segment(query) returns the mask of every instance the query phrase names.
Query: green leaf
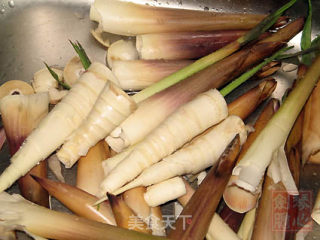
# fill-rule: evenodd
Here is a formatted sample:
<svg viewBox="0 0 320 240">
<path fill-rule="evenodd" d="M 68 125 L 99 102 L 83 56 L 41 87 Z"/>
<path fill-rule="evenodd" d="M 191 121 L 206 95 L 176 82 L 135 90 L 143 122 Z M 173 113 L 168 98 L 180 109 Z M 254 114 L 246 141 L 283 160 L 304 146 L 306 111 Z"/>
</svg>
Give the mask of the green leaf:
<svg viewBox="0 0 320 240">
<path fill-rule="evenodd" d="M 277 57 L 277 60 L 281 60 L 295 57 L 299 56 L 303 56 L 307 54 L 314 53 L 318 52 L 320 49 L 320 42 L 317 44 L 319 44 L 318 46 L 316 45 L 312 46 L 309 48 L 305 50 L 296 52 L 294 53 L 287 54 L 283 54 Z M 312 58 L 313 60 L 313 57 Z"/>
<path fill-rule="evenodd" d="M 318 55 L 320 51 L 320 35 L 318 35 L 311 43 L 311 48 L 318 48 L 318 50 L 314 51 L 312 54 L 312 60 L 316 57 L 317 53 Z"/>
<path fill-rule="evenodd" d="M 48 66 L 46 62 L 44 62 L 45 65 L 52 76 L 58 83 L 61 87 L 62 86 L 64 89 L 69 90 L 72 88 L 69 85 L 61 81 L 56 73 Z"/>
<path fill-rule="evenodd" d="M 313 40 L 312 39 L 311 46 L 311 47 L 320 46 L 320 35 L 316 35 L 318 36 Z"/>
<path fill-rule="evenodd" d="M 306 20 L 302 34 L 301 41 L 300 46 L 301 44 L 301 50 L 305 50 L 311 47 L 311 39 L 312 21 L 312 7 L 311 0 L 308 0 L 308 16 Z M 311 54 L 307 54 L 302 56 L 301 62 L 306 65 L 311 65 L 312 61 L 312 56 Z"/>
<path fill-rule="evenodd" d="M 84 68 L 87 70 L 91 64 L 91 62 L 84 49 L 81 44 L 77 41 L 78 42 L 74 43 L 70 40 L 69 41 L 78 55 Z"/>
<path fill-rule="evenodd" d="M 297 0 L 291 0 L 280 8 L 270 14 L 265 18 L 255 27 L 245 35 L 237 40 L 241 45 L 245 45 L 246 44 L 252 40 L 256 39 L 259 35 L 269 29 L 278 19 L 283 13 L 285 11 L 289 8 L 294 4 L 295 4 Z"/>
<path fill-rule="evenodd" d="M 270 57 L 265 59 L 263 62 L 251 69 L 233 81 L 221 90 L 220 93 L 224 96 L 228 95 L 231 92 L 243 83 L 250 78 L 256 73 L 263 67 L 269 63 L 274 60 L 280 55 L 284 52 L 288 50 L 294 48 L 292 47 L 287 47 L 283 48 L 278 51 Z"/>
</svg>

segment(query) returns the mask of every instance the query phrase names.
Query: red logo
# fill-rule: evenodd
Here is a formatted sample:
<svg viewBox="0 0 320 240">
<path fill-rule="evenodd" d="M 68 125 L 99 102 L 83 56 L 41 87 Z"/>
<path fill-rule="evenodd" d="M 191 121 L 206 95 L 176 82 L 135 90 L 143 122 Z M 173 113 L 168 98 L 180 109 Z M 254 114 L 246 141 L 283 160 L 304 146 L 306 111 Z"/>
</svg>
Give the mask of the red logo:
<svg viewBox="0 0 320 240">
<path fill-rule="evenodd" d="M 299 196 L 290 195 L 285 191 L 273 191 L 272 196 L 272 231 L 297 231 L 304 227 L 305 231 L 312 230 L 312 226 L 311 215 L 313 205 L 312 200 L 312 191 L 299 191 Z"/>
</svg>

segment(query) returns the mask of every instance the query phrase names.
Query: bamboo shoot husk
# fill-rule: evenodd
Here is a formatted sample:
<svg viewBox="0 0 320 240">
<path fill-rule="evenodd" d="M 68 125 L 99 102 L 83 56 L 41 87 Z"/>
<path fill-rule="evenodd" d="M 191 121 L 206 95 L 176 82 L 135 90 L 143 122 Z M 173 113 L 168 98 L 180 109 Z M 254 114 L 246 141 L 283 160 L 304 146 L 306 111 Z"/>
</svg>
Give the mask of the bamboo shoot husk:
<svg viewBox="0 0 320 240">
<path fill-rule="evenodd" d="M 241 240 L 237 236 L 235 232 L 230 229 L 230 228 L 219 215 L 219 214 L 215 213 L 210 223 L 208 231 L 206 235 L 206 239 L 209 240 Z M 184 181 L 186 189 L 186 194 L 178 198 L 179 203 L 184 207 L 186 206 L 188 202 L 191 198 L 195 191 L 185 179 Z"/>
<path fill-rule="evenodd" d="M 252 209 L 248 212 L 246 213 L 242 223 L 238 232 L 238 236 L 243 240 L 251 240 L 252 238 L 252 234 L 254 222 L 255 221 L 256 209 Z"/>
<path fill-rule="evenodd" d="M 234 232 L 238 232 L 241 224 L 245 215 L 246 214 L 236 212 L 232 210 L 225 204 L 222 209 L 219 213 L 220 216 L 224 221 Z"/>
<path fill-rule="evenodd" d="M 92 239 L 97 240 L 129 240 L 127 239 L 136 240 L 159 240 L 165 238 L 158 237 L 124 229 L 90 220 L 73 215 L 47 209 L 31 203 L 23 198 L 19 195 L 10 195 L 4 192 L 0 193 L 0 218 L 2 219 L 2 223 L 17 228 L 23 229 L 23 230 L 45 238 L 67 240 L 73 239 L 82 240 Z"/>
<path fill-rule="evenodd" d="M 244 120 L 245 119 L 260 105 L 262 101 L 266 100 L 274 91 L 276 89 L 277 83 L 274 78 L 268 78 L 257 86 L 230 103 L 228 105 L 229 114 L 238 116 L 242 119 Z"/>
<path fill-rule="evenodd" d="M 2 127 L 0 130 L 0 150 L 1 150 L 3 146 L 6 141 L 6 136 L 4 128 Z"/>
<path fill-rule="evenodd" d="M 146 59 L 150 60 L 161 59 L 171 60 L 196 59 L 202 57 L 211 53 L 244 35 L 247 31 L 239 30 L 233 30 L 231 31 L 226 30 L 222 31 L 202 32 L 184 32 L 166 33 L 162 33 L 138 35 L 136 38 L 136 47 L 138 51 L 140 59 Z"/>
<path fill-rule="evenodd" d="M 103 169 L 101 165 L 103 160 L 110 156 L 110 150 L 104 146 L 105 142 L 100 140 L 95 146 L 91 147 L 86 156 L 80 158 L 77 167 L 76 187 L 77 187 L 95 196 L 99 191 L 100 184 L 104 177 L 104 173 Z"/>
<path fill-rule="evenodd" d="M 127 205 L 123 199 L 122 195 L 118 197 L 110 194 L 108 194 L 108 196 L 112 210 L 116 220 L 117 226 L 128 229 L 140 232 L 147 233 L 151 233 L 151 231 L 146 223 L 136 215 L 134 213 Z"/>
<path fill-rule="evenodd" d="M 207 12 L 203 11 L 187 10 L 148 6 L 139 4 L 114 0 L 109 0 L 107 5 L 103 0 L 95 0 L 94 4 L 91 5 L 90 14 L 90 19 L 99 23 L 99 28 L 104 31 L 116 34 L 129 36 L 148 33 L 182 31 L 206 31 L 215 30 L 238 29 L 250 29 L 260 22 L 264 17 L 263 15 L 245 14 L 231 14 Z"/>
<path fill-rule="evenodd" d="M 259 202 L 259 207 L 257 211 L 256 221 L 255 224 L 252 235 L 252 240 L 270 240 L 268 239 L 280 240 L 284 239 L 285 233 L 285 229 L 280 230 L 276 231 L 274 229 L 273 220 L 274 218 L 273 205 L 275 201 L 272 194 L 276 191 L 280 191 L 280 192 L 285 194 L 287 200 L 288 198 L 285 188 L 281 182 L 274 184 L 273 180 L 269 176 L 265 176 L 265 182 L 263 188 L 263 192 L 261 198 Z M 280 224 L 284 224 L 281 226 L 285 226 L 286 222 L 286 216 L 281 220 Z"/>
<path fill-rule="evenodd" d="M 206 235 L 206 239 L 209 240 L 240 240 L 240 239 L 229 227 L 219 215 L 220 214 L 215 213 L 210 223 L 208 232 Z"/>
<path fill-rule="evenodd" d="M 132 209 L 135 214 L 149 225 L 150 217 L 149 219 L 151 209 L 144 199 L 144 195 L 146 191 L 146 187 L 138 187 L 129 190 L 123 193 L 123 199 L 128 206 Z"/>
<path fill-rule="evenodd" d="M 155 83 L 186 66 L 192 62 L 187 60 L 178 60 L 180 61 L 172 60 L 130 60 L 132 61 L 124 60 L 114 60 L 113 62 L 112 69 L 113 73 L 117 79 L 119 85 L 122 89 L 127 90 L 140 90 Z"/>
<path fill-rule="evenodd" d="M 108 201 L 103 202 L 98 206 L 92 206 L 98 200 L 95 196 L 88 193 L 80 189 L 64 183 L 59 182 L 55 182 L 51 180 L 45 178 L 41 178 L 34 176 L 32 177 L 43 187 L 48 191 L 50 195 L 54 197 L 58 200 L 69 209 L 76 214 L 85 218 L 104 223 L 115 225 L 115 221 L 110 205 Z"/>
<path fill-rule="evenodd" d="M 255 207 L 259 194 L 253 194 L 238 187 L 233 183 L 237 180 L 237 176 L 231 176 L 227 187 L 223 195 L 224 200 L 228 207 L 234 211 L 241 213 L 246 212 Z M 249 135 L 247 140 L 243 146 L 238 158 L 236 162 L 239 162 L 246 152 L 251 144 L 252 144 L 262 130 L 277 110 L 279 106 L 279 102 L 273 99 L 272 99 L 265 108 L 254 125 L 255 131 Z"/>
<path fill-rule="evenodd" d="M 11 156 L 13 156 L 19 149 L 27 137 L 38 125 L 41 120 L 48 114 L 49 108 L 49 98 L 47 93 L 38 93 L 40 94 L 24 95 L 13 95 L 5 97 L 1 100 L 0 110 L 4 127 L 8 141 Z M 47 165 L 46 161 L 42 161 L 40 164 L 34 167 L 25 175 L 20 178 L 18 182 L 21 194 L 27 199 L 42 206 L 49 207 L 49 196 L 45 189 L 44 189 L 29 175 L 32 174 L 41 177 L 47 177 Z"/>
</svg>

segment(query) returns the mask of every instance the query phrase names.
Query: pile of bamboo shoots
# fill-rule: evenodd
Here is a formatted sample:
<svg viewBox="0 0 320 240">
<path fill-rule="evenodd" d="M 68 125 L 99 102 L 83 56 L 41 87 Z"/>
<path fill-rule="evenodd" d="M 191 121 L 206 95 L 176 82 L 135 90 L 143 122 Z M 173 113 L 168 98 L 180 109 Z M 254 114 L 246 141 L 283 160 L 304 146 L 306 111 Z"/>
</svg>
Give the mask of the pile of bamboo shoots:
<svg viewBox="0 0 320 240">
<path fill-rule="evenodd" d="M 310 34 L 311 2 L 307 20 L 300 18 L 291 21 L 281 15 L 297 1 L 291 0 L 269 15 L 217 13 L 201 11 L 153 7 L 119 0 L 95 0 L 90 9 L 90 19 L 99 23 L 91 32 L 98 41 L 108 48 L 106 64 L 91 62 L 80 43 L 71 43 L 78 56 L 72 58 L 63 69 L 47 67 L 36 72 L 31 83 L 15 80 L 0 85 L 0 111 L 5 135 L 0 142 L 8 141 L 11 156 L 9 167 L 0 175 L 0 239 L 15 239 L 15 230 L 24 231 L 34 237 L 57 239 L 167 239 L 234 239 L 285 239 L 288 233 L 276 234 L 272 232 L 268 219 L 272 213 L 272 190 L 281 190 L 287 195 L 299 195 L 299 174 L 304 162 L 319 163 L 320 134 L 316 125 L 318 114 L 315 110 L 319 104 L 320 56 L 312 56 L 314 47 L 306 42 L 306 35 Z M 284 45 L 303 29 L 303 49 L 310 55 L 303 55 L 296 84 L 281 105 L 278 100 L 270 99 L 277 86 L 277 80 L 270 76 L 281 68 L 281 60 L 289 48 Z M 184 210 L 173 221 L 164 218 L 160 207 L 171 201 L 181 204 Z M 57 159 L 67 168 L 77 165 L 76 187 L 65 183 Z M 225 97 L 248 79 L 255 83 L 253 87 L 228 104 Z M 49 195 L 57 199 L 74 214 L 67 214 L 49 209 Z M 260 107 L 264 109 L 253 127 L 245 124 L 245 120 Z M 104 32 L 131 37 L 111 43 L 102 37 Z M 56 165 L 53 170 L 60 181 L 47 179 L 47 165 Z M 22 196 L 5 192 L 17 180 Z M 199 175 L 205 176 L 195 189 L 189 184 Z M 319 223 L 319 196 L 312 217 Z M 131 96 L 125 90 L 141 91 Z"/>
</svg>

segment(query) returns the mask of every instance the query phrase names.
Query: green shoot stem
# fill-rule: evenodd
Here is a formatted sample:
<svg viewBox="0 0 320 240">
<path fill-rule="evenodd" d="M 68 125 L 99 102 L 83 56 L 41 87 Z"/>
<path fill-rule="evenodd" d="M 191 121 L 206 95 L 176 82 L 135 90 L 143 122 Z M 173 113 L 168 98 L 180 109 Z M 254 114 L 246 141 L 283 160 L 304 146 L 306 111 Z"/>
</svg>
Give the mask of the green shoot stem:
<svg viewBox="0 0 320 240">
<path fill-rule="evenodd" d="M 311 47 L 311 39 L 312 21 L 312 7 L 311 0 L 308 0 L 308 14 L 307 18 L 305 22 L 304 28 L 302 33 L 301 42 L 301 50 L 305 50 Z M 302 58 L 301 62 L 306 65 L 310 65 L 312 62 L 312 56 L 310 54 L 302 56 Z"/>
<path fill-rule="evenodd" d="M 257 38 L 270 27 L 275 23 L 282 13 L 292 6 L 297 0 L 292 0 L 268 16 L 255 27 L 242 37 L 222 48 L 202 58 L 174 73 L 165 78 L 149 87 L 146 88 L 133 96 L 133 99 L 138 103 L 159 92 L 175 84 L 196 73 L 217 62 L 237 51 L 240 47 Z"/>
<path fill-rule="evenodd" d="M 283 48 L 278 51 L 270 57 L 265 59 L 264 61 L 250 70 L 243 74 L 239 77 L 237 78 L 221 90 L 220 93 L 224 96 L 228 95 L 230 93 L 239 86 L 254 75 L 256 73 L 263 67 L 268 64 L 274 60 L 284 52 L 294 47 L 286 47 L 284 48 Z"/>
<path fill-rule="evenodd" d="M 62 86 L 64 89 L 69 90 L 72 88 L 66 83 L 65 83 L 59 79 L 58 75 L 47 65 L 48 64 L 44 62 L 45 65 L 52 76 L 58 83 L 61 87 Z"/>
<path fill-rule="evenodd" d="M 320 55 L 318 55 L 302 80 L 300 80 L 290 93 L 280 108 L 252 144 L 244 156 L 240 161 L 234 170 L 234 174 L 238 175 L 237 185 L 246 189 L 252 192 L 256 190 L 263 175 L 272 158 L 272 154 L 285 142 L 296 119 L 318 81 L 320 76 Z"/>
<path fill-rule="evenodd" d="M 69 41 L 78 55 L 82 64 L 86 71 L 88 69 L 91 64 L 91 62 L 84 49 L 81 44 L 77 41 L 78 42 L 74 43 L 70 40 Z"/>
<path fill-rule="evenodd" d="M 311 53 L 316 52 L 320 50 L 320 45 L 318 46 L 313 46 L 305 50 L 293 53 L 287 54 L 283 54 L 277 57 L 276 60 L 281 60 L 295 57 Z"/>
<path fill-rule="evenodd" d="M 265 18 L 254 28 L 246 34 L 238 39 L 236 41 L 242 46 L 255 39 L 259 37 L 260 35 L 271 27 L 283 13 L 285 11 L 293 5 L 298 0 L 292 0 L 287 3 L 272 13 L 270 14 Z"/>
</svg>

